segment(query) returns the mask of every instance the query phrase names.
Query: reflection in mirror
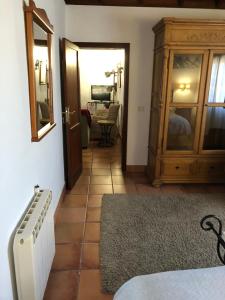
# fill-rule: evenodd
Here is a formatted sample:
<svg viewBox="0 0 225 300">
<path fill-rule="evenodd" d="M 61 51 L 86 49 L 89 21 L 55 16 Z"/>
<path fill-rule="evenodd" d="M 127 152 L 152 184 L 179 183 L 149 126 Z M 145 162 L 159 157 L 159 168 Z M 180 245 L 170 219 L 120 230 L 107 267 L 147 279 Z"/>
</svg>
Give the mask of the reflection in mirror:
<svg viewBox="0 0 225 300">
<path fill-rule="evenodd" d="M 197 110 L 194 106 L 194 108 L 179 108 L 171 107 L 169 113 L 167 144 L 167 150 L 192 150 L 194 141 L 195 132 L 196 116 Z"/>
<path fill-rule="evenodd" d="M 53 28 L 44 9 L 37 8 L 33 0 L 29 0 L 29 6 L 24 5 L 25 18 L 27 51 L 29 88 L 30 111 L 31 121 L 31 129 L 32 141 L 39 141 L 56 125 L 54 122 L 53 106 L 52 87 L 51 64 L 51 46 L 52 40 Z"/>
<path fill-rule="evenodd" d="M 225 103 L 225 54 L 214 54 L 213 59 L 212 69 L 211 73 L 211 77 L 209 93 L 208 102 L 211 103 Z"/>
<path fill-rule="evenodd" d="M 34 46 L 33 57 L 34 61 L 35 79 L 36 96 L 37 114 L 37 126 L 38 130 L 42 128 L 50 122 L 49 103 L 49 85 L 48 78 L 49 62 L 47 42 L 47 34 L 37 23 L 33 22 Z"/>
<path fill-rule="evenodd" d="M 185 103 L 195 103 L 198 101 L 199 89 L 201 71 L 202 61 L 203 57 L 202 54 L 175 54 L 174 56 L 173 67 L 171 93 L 172 102 L 176 103 L 180 102 Z"/>
<path fill-rule="evenodd" d="M 207 111 L 207 115 L 205 131 L 204 138 L 204 144 L 203 149 L 206 150 L 224 150 L 225 148 L 225 108 L 223 107 L 208 107 Z"/>
</svg>

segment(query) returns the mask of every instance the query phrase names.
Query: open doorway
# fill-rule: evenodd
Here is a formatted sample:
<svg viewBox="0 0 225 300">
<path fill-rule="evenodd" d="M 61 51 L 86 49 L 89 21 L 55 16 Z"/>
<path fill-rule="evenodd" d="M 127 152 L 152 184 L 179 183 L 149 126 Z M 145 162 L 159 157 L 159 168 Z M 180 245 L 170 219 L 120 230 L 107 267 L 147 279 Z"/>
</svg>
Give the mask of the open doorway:
<svg viewBox="0 0 225 300">
<path fill-rule="evenodd" d="M 91 147 L 98 147 L 106 142 L 111 154 L 114 148 L 121 158 L 121 167 L 124 172 L 126 170 L 127 136 L 128 95 L 129 58 L 129 44 L 95 43 L 76 43 L 79 47 L 80 97 L 81 109 L 82 113 L 81 118 L 81 132 L 83 149 L 87 149 Z M 102 134 L 107 128 L 100 126 L 98 121 L 102 119 L 105 120 L 109 119 L 114 121 L 115 125 L 110 130 L 110 140 L 102 141 L 103 136 Z M 88 123 L 88 119 L 86 115 L 87 111 L 90 112 L 91 122 L 90 129 Z M 111 148 L 109 142 L 112 144 Z"/>
<path fill-rule="evenodd" d="M 92 130 L 92 124 L 96 123 L 99 124 L 95 117 L 100 112 L 104 115 L 103 119 L 98 129 L 97 141 L 95 144 L 99 152 L 101 144 L 108 144 L 108 150 L 104 151 L 105 158 L 110 161 L 109 168 L 119 167 L 121 172 L 126 170 L 127 138 L 128 98 L 129 66 L 129 44 L 113 43 L 75 43 L 63 38 L 60 44 L 61 62 L 62 96 L 62 109 L 65 173 L 66 186 L 70 189 L 74 187 L 74 185 L 81 174 L 82 170 L 86 168 L 84 160 L 82 164 L 82 143 L 84 148 L 88 148 L 91 144 L 91 139 L 95 141 L 96 137 Z M 86 144 L 82 142 L 82 138 L 87 139 Z M 83 120 L 86 120 L 86 125 L 82 125 Z M 85 111 L 84 118 L 81 112 Z M 91 152 L 89 156 L 93 156 Z M 115 158 L 115 162 L 111 157 Z M 118 170 L 113 172 L 120 172 Z"/>
</svg>

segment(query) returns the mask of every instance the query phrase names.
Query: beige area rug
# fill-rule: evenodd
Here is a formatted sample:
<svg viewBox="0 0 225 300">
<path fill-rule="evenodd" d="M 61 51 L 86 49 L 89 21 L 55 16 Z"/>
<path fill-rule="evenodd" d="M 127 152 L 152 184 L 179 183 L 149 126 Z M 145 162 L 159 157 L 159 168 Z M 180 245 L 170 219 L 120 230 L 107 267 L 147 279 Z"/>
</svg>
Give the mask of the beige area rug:
<svg viewBox="0 0 225 300">
<path fill-rule="evenodd" d="M 134 276 L 172 270 L 210 267 L 221 265 L 217 255 L 216 248 L 217 240 L 215 236 L 211 231 L 206 232 L 201 229 L 200 224 L 201 219 L 206 215 L 213 214 L 219 217 L 222 221 L 225 229 L 225 194 L 171 194 L 169 195 L 154 195 L 150 196 L 130 195 L 104 195 L 103 200 L 101 223 L 100 258 L 100 263 L 102 278 L 102 287 L 106 292 L 113 293 L 125 282 Z"/>
</svg>

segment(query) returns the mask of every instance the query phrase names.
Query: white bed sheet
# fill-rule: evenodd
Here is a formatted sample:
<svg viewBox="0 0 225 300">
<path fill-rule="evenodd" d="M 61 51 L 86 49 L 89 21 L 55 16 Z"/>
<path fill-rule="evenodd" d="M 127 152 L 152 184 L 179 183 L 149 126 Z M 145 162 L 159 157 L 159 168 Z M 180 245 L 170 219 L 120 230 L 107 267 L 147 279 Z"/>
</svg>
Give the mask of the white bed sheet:
<svg viewBox="0 0 225 300">
<path fill-rule="evenodd" d="M 198 269 L 184 270 L 165 272 L 134 277 L 127 282 L 118 290 L 113 299 L 116 300 L 225 300 L 225 265 L 220 267 Z"/>
</svg>

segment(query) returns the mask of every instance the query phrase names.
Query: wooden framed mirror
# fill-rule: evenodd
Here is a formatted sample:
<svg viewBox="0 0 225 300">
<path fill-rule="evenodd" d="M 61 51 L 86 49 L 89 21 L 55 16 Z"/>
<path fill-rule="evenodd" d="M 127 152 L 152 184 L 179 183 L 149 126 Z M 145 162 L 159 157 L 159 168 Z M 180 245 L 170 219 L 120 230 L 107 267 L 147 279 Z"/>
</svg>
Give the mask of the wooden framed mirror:
<svg viewBox="0 0 225 300">
<path fill-rule="evenodd" d="M 27 53 L 29 88 L 30 107 L 31 125 L 32 141 L 38 141 L 44 137 L 56 124 L 54 123 L 53 106 L 52 80 L 51 61 L 51 47 L 53 28 L 49 20 L 45 10 L 36 7 L 34 2 L 31 0 L 29 2 L 29 6 L 24 5 L 26 33 Z"/>
</svg>

